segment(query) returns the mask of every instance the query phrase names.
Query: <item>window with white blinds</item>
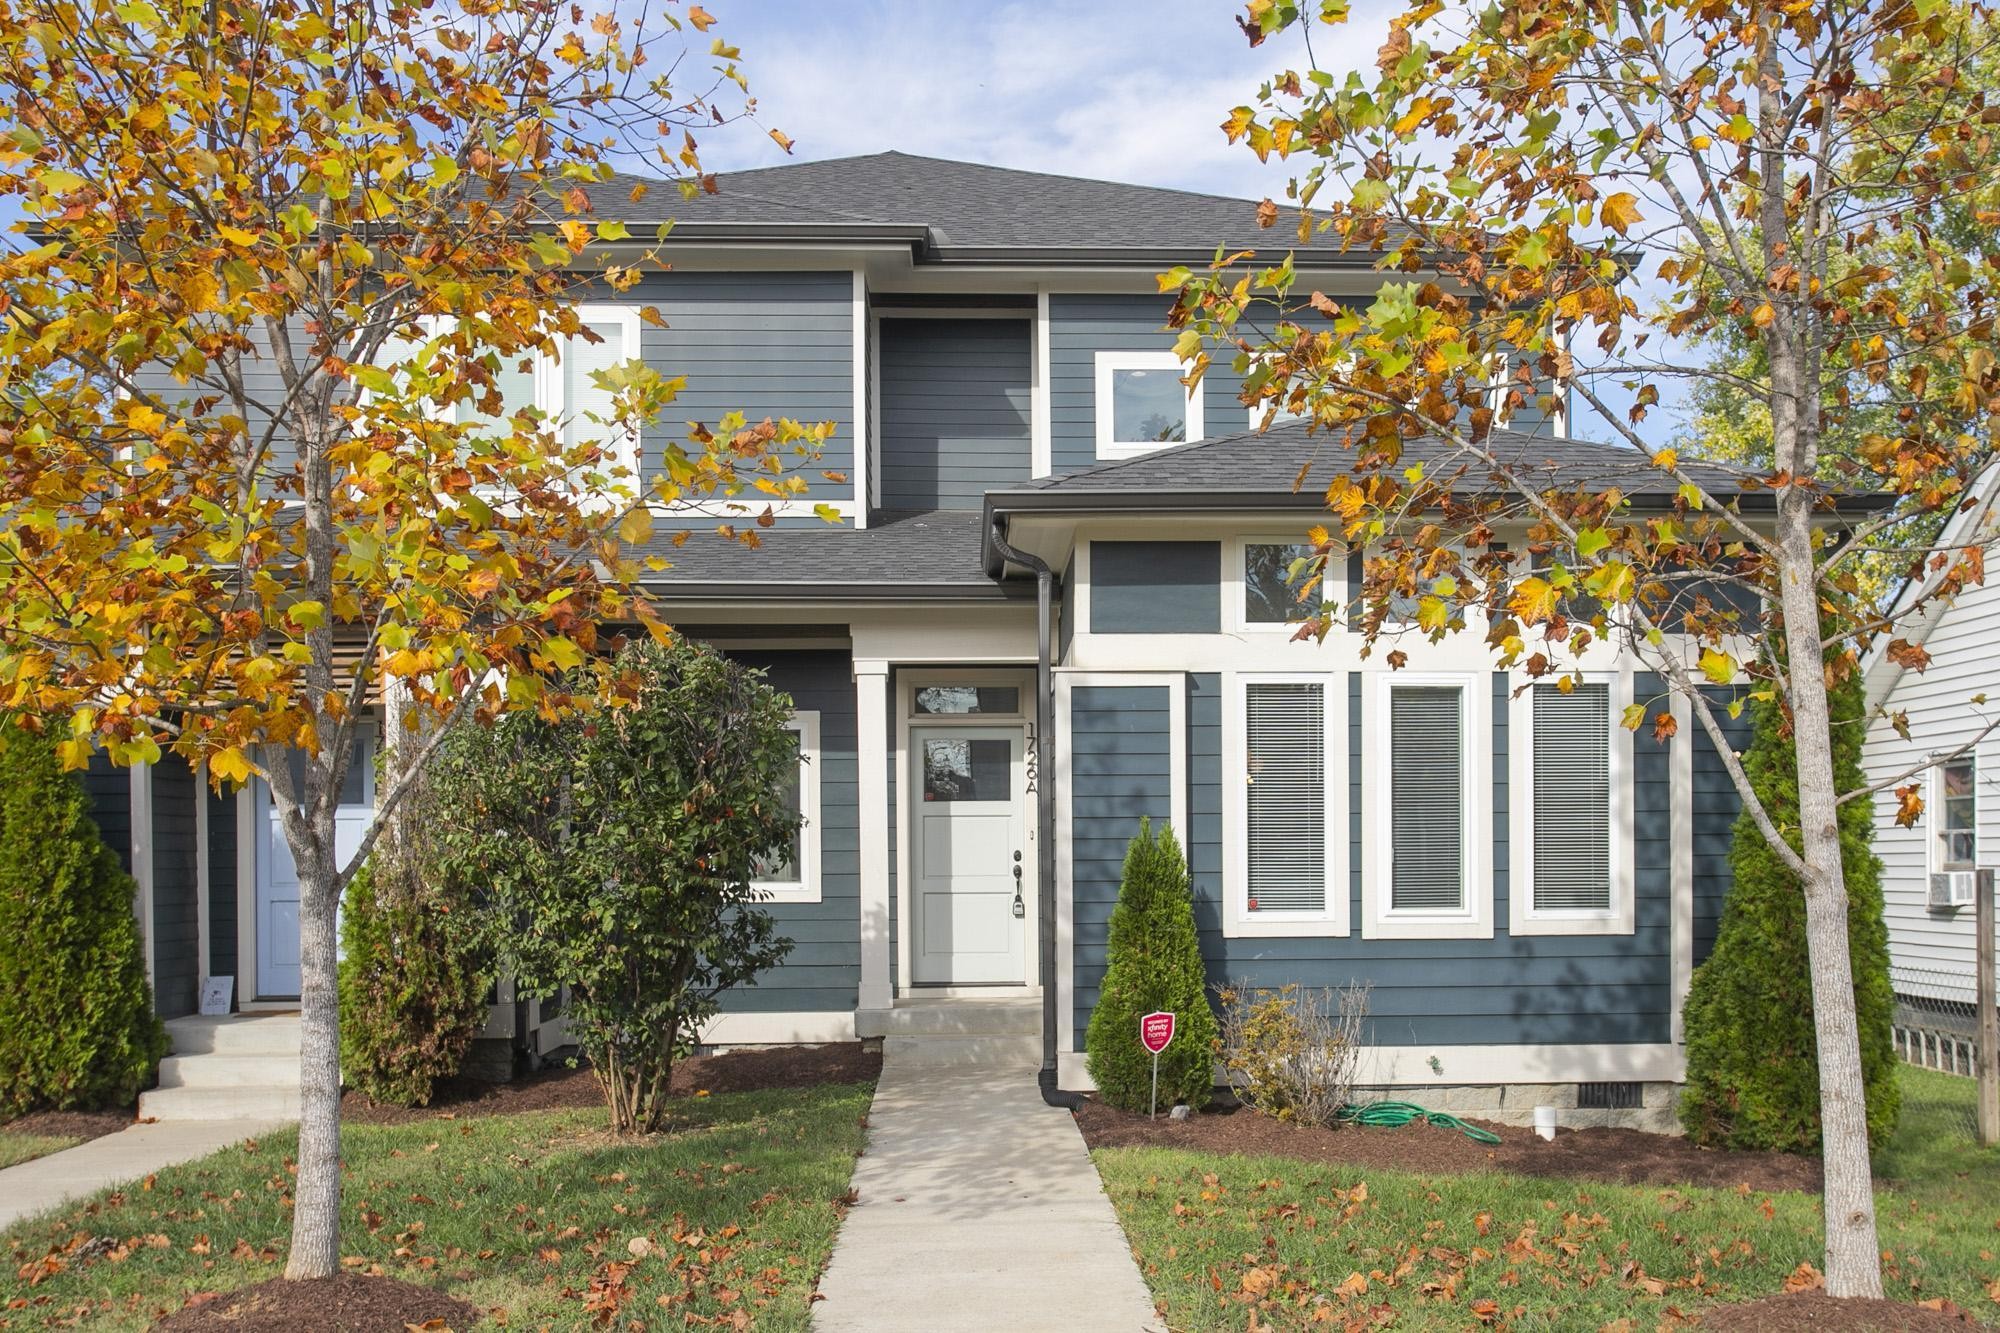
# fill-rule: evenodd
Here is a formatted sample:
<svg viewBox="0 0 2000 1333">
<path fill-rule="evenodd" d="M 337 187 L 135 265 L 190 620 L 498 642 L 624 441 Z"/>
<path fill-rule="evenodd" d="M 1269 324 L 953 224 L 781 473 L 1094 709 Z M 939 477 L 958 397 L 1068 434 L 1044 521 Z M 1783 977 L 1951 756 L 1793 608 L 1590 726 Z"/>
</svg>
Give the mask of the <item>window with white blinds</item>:
<svg viewBox="0 0 2000 1333">
<path fill-rule="evenodd" d="M 1392 911 L 1461 911 L 1465 909 L 1464 690 L 1456 685 L 1398 686 L 1390 688 L 1390 793 L 1391 877 L 1389 906 Z"/>
<path fill-rule="evenodd" d="M 1608 684 L 1577 684 L 1567 693 L 1552 685 L 1535 685 L 1532 698 L 1533 828 L 1534 858 L 1532 874 L 1533 908 L 1539 912 L 1609 912 L 1612 907 L 1612 873 L 1611 704 Z"/>
<path fill-rule="evenodd" d="M 1247 910 L 1251 913 L 1323 913 L 1327 907 L 1327 775 L 1325 745 L 1325 687 L 1318 683 L 1245 682 Z"/>
</svg>

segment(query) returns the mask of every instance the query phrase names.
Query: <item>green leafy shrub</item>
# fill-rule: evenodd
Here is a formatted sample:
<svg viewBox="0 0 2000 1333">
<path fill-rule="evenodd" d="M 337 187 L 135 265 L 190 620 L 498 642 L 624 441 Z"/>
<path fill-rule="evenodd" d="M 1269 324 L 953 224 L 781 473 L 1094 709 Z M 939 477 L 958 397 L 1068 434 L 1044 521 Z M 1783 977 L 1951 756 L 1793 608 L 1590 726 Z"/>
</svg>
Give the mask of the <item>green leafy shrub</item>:
<svg viewBox="0 0 2000 1333">
<path fill-rule="evenodd" d="M 1736 821 L 1731 852 L 1732 879 L 1711 956 L 1695 971 L 1686 1008 L 1687 1082 L 1681 1105 L 1681 1120 L 1691 1139 L 1707 1146 L 1817 1153 L 1821 1144 L 1820 1095 L 1803 890 L 1746 812 Z M 1891 1028 L 1893 1010 L 1879 861 L 1870 848 L 1874 819 L 1867 798 L 1840 806 L 1838 822 L 1848 900 L 1848 924 L 1870 1143 L 1878 1148 L 1893 1131 L 1901 1103 Z M 1798 822 L 1796 767 L 1781 708 L 1774 702 L 1754 705 L 1754 732 L 1742 763 L 1776 825 L 1795 832 Z M 1845 792 L 1866 786 L 1860 760 L 1866 717 L 1862 681 L 1856 671 L 1831 691 L 1836 785 Z"/>
<path fill-rule="evenodd" d="M 1209 1102 L 1213 1085 L 1218 1026 L 1208 1003 L 1186 862 L 1171 828 L 1163 824 L 1155 836 L 1149 821 L 1144 821 L 1127 850 L 1117 903 L 1109 920 L 1108 967 L 1086 1033 L 1088 1067 L 1103 1100 L 1126 1110 L 1147 1110 L 1151 1097 L 1152 1058 L 1139 1043 L 1139 1019 L 1149 1012 L 1164 1011 L 1176 1014 L 1175 1037 L 1159 1059 L 1159 1103 L 1163 1108 L 1180 1102 L 1199 1110 Z"/>
<path fill-rule="evenodd" d="M 0 1118 L 36 1108 L 68 1109 L 124 1106 L 151 1080 L 168 1043 L 153 1009 L 133 902 L 135 886 L 91 818 L 89 798 L 79 783 L 62 769 L 48 740 L 10 725 L 0 728 L 0 992 L 6 1020 L 0 1023 Z"/>
<path fill-rule="evenodd" d="M 407 1106 L 427 1105 L 438 1082 L 457 1074 L 486 1016 L 490 977 L 477 939 L 470 895 L 452 894 L 448 877 L 426 878 L 417 864 L 397 873 L 398 858 L 377 856 L 352 877 L 343 902 L 339 986 L 342 1078 L 345 1083 L 376 1100 Z"/>
<path fill-rule="evenodd" d="M 1361 1048 L 1362 1028 L 1367 1011 L 1368 988 L 1358 984 L 1339 991 L 1304 988 L 1296 984 L 1262 990 L 1237 981 L 1217 992 L 1221 1004 L 1220 1053 L 1224 1074 L 1241 1100 L 1276 1118 L 1323 1127 L 1335 1126 L 1339 1110 L 1350 1101 Z"/>
<path fill-rule="evenodd" d="M 446 741 L 430 779 L 452 813 L 438 827 L 454 875 L 486 887 L 498 964 L 525 995 L 549 997 L 567 983 L 566 1028 L 590 1061 L 619 1132 L 654 1132 L 665 1114 L 672 1064 L 687 1053 L 722 993 L 780 962 L 790 949 L 751 887 L 759 861 L 793 843 L 800 817 L 791 798 L 799 761 L 790 700 L 749 667 L 674 635 L 667 642 L 639 641 L 620 651 L 614 667 L 632 693 L 626 707 L 551 724 L 531 715 L 510 716 L 492 727 L 461 727 Z"/>
</svg>

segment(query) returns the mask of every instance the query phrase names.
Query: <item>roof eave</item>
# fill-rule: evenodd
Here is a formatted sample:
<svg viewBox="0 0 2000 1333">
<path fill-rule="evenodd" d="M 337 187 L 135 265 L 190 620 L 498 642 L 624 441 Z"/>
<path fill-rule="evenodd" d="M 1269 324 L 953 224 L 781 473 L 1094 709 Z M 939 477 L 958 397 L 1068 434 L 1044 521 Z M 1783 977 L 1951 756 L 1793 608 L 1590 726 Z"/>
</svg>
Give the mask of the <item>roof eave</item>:
<svg viewBox="0 0 2000 1333">
<path fill-rule="evenodd" d="M 981 584 L 807 583 L 734 582 L 678 583 L 667 581 L 642 582 L 641 588 L 653 601 L 699 603 L 795 601 L 822 604 L 922 602 L 926 604 L 1010 602 L 1033 596 L 1031 585 L 1025 592 L 996 579 L 995 583 Z"/>
</svg>

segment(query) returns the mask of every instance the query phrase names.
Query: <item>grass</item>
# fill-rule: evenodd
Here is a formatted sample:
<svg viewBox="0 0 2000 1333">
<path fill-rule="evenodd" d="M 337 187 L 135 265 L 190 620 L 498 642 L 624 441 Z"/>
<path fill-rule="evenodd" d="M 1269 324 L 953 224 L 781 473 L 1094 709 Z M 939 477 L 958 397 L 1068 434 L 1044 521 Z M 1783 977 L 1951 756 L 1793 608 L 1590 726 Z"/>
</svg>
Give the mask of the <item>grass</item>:
<svg viewBox="0 0 2000 1333">
<path fill-rule="evenodd" d="M 712 1321 L 725 1329 L 740 1310 L 761 1329 L 805 1329 L 813 1285 L 831 1250 L 870 1098 L 867 1085 L 730 1094 L 684 1102 L 669 1133 L 633 1144 L 609 1136 L 602 1111 L 552 1111 L 344 1129 L 343 1251 L 348 1267 L 436 1285 L 489 1312 L 488 1326 L 579 1328 L 608 1313 L 608 1322 L 666 1326 Z M 0 1275 L 0 1330 L 65 1326 L 138 1331 L 194 1293 L 248 1285 L 281 1274 L 286 1244 L 294 1131 L 159 1172 L 150 1182 L 17 1227 L 0 1239 L 19 1275 Z M 111 1252 L 86 1260 L 73 1247 L 97 1237 L 113 1238 Z"/>
<path fill-rule="evenodd" d="M 26 1162 L 76 1145 L 83 1141 L 80 1137 L 39 1135 L 0 1129 L 0 1169 Z"/>
<path fill-rule="evenodd" d="M 1158 1149 L 1107 1149 L 1095 1159 L 1149 1283 L 1173 1330 L 1344 1326 L 1390 1315 L 1396 1328 L 1652 1329 L 1709 1304 L 1775 1294 L 1802 1263 L 1820 1263 L 1821 1230 L 1817 1195 L 1607 1185 L 1496 1174 L 1437 1176 L 1312 1164 L 1284 1158 L 1216 1156 Z M 1971 1133 L 1972 1081 L 1907 1068 L 1904 1111 L 1896 1137 L 1880 1154 L 1878 1205 L 1889 1295 L 1910 1300 L 1946 1298 L 1991 1322 L 2000 1308 L 2000 1150 L 1975 1148 Z"/>
</svg>

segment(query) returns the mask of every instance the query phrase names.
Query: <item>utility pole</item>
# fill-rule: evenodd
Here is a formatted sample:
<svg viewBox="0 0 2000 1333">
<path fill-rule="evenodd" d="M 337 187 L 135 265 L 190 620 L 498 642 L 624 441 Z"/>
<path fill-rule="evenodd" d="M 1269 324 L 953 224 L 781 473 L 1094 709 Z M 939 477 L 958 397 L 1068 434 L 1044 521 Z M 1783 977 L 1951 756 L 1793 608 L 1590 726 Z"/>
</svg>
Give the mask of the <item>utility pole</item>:
<svg viewBox="0 0 2000 1333">
<path fill-rule="evenodd" d="M 1979 1144 L 1986 1147 L 2000 1142 L 2000 1006 L 2000 997 L 1996 997 L 1995 870 L 1989 868 L 1976 871 L 1974 915 L 1977 935 L 1975 952 L 1978 1031 L 1978 1096 L 1976 1126 Z"/>
</svg>

